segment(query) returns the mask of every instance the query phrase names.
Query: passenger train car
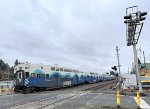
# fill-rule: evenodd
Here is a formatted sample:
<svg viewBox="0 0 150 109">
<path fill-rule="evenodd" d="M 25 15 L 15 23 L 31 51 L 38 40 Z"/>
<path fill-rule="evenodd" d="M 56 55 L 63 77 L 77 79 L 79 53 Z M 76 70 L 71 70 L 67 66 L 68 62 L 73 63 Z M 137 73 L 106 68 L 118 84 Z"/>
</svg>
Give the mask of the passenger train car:
<svg viewBox="0 0 150 109">
<path fill-rule="evenodd" d="M 110 77 L 106 77 L 101 74 L 97 73 L 89 72 L 84 72 L 76 70 L 63 67 L 61 67 L 57 65 L 46 65 L 40 64 L 34 65 L 27 63 L 23 64 L 20 64 L 14 67 L 14 75 L 15 91 L 21 91 L 24 93 L 36 91 L 43 90 L 49 88 L 59 88 L 64 87 L 77 85 L 87 83 L 91 83 L 98 82 L 106 80 L 110 80 Z"/>
</svg>

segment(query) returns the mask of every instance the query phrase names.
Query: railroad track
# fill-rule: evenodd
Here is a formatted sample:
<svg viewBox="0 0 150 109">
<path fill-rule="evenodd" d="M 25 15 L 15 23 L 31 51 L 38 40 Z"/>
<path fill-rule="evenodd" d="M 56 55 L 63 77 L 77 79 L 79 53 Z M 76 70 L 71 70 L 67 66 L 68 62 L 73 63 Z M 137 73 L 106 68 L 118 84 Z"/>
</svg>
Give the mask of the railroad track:
<svg viewBox="0 0 150 109">
<path fill-rule="evenodd" d="M 100 82 L 96 83 L 86 84 L 76 86 L 63 88 L 57 89 L 55 90 L 62 91 L 88 91 L 89 89 L 89 91 L 101 89 L 109 89 L 110 87 L 115 85 L 117 81 L 116 80 L 112 80 L 110 81 Z"/>
<path fill-rule="evenodd" d="M 102 89 L 105 88 L 103 89 L 108 89 L 116 84 L 116 80 L 111 81 L 103 82 L 100 84 L 94 85 L 90 87 L 88 87 L 84 89 L 81 90 L 83 91 L 90 91 Z"/>
<path fill-rule="evenodd" d="M 80 93 L 82 92 L 78 93 L 80 92 L 72 94 L 60 94 L 54 97 L 50 97 L 45 99 L 33 102 L 24 104 L 20 104 L 16 106 L 8 108 L 9 109 L 50 109 L 59 104 L 64 102 L 69 99 L 74 97 L 81 96 L 88 93 L 89 92 L 84 93 L 86 92 L 82 93 L 84 92 Z"/>
<path fill-rule="evenodd" d="M 57 95 L 52 97 L 48 97 L 48 98 L 32 102 L 24 104 L 19 104 L 16 106 L 14 106 L 7 109 L 50 109 L 58 105 L 63 103 L 72 98 L 84 95 L 94 90 L 98 90 L 103 88 L 108 87 L 114 84 L 115 84 L 116 81 L 112 80 L 114 81 L 109 81 L 97 83 L 96 84 L 84 85 L 86 86 L 82 85 L 79 87 L 74 88 L 76 87 L 74 87 L 70 88 L 71 92 L 72 93 L 69 93 L 65 94 L 67 93 Z M 67 92 L 67 89 L 66 90 Z"/>
</svg>

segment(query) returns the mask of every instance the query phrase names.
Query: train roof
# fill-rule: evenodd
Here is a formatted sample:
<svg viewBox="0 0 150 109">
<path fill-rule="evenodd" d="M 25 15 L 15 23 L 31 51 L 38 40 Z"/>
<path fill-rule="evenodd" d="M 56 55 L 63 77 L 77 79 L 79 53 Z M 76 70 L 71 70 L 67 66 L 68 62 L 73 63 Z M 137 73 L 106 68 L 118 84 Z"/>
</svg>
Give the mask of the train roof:
<svg viewBox="0 0 150 109">
<path fill-rule="evenodd" d="M 24 66 L 25 70 L 26 68 L 35 67 L 51 67 L 52 68 L 53 67 L 61 69 L 59 68 L 61 68 L 65 71 L 73 72 L 80 73 L 88 74 L 89 75 L 101 76 L 104 75 L 96 72 L 89 72 L 85 71 L 87 72 L 79 70 L 71 68 L 63 67 L 57 64 L 51 65 L 46 65 L 39 63 L 41 64 L 35 64 L 25 63 L 21 63 L 19 64 L 16 66 L 15 66 L 14 70 L 17 71 L 15 70 L 22 69 Z"/>
</svg>

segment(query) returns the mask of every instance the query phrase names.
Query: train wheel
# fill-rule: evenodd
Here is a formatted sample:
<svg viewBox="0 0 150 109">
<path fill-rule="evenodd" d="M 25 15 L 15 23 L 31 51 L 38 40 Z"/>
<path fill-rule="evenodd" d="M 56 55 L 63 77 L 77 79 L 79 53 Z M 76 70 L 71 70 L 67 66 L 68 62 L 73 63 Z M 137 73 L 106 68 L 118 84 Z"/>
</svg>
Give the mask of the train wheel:
<svg viewBox="0 0 150 109">
<path fill-rule="evenodd" d="M 24 87 L 23 90 L 23 94 L 26 94 L 31 92 L 31 89 L 27 87 Z"/>
</svg>

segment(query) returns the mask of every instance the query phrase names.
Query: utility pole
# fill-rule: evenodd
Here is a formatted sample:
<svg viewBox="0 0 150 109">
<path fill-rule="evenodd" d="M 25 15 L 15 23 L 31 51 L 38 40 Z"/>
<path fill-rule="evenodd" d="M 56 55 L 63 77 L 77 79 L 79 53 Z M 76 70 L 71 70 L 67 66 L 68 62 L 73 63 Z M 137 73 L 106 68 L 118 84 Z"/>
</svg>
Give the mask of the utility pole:
<svg viewBox="0 0 150 109">
<path fill-rule="evenodd" d="M 119 50 L 118 46 L 116 46 L 116 50 L 117 54 L 115 55 L 117 55 L 118 67 L 117 65 L 118 69 L 118 81 L 117 86 L 120 91 L 121 91 L 122 87 L 122 82 L 123 82 L 121 78 L 121 73 L 120 68 L 121 64 L 120 66 L 119 55 Z"/>
<path fill-rule="evenodd" d="M 116 53 L 117 57 L 118 65 L 118 69 L 119 73 L 118 71 L 119 75 L 118 76 L 120 77 L 118 78 L 120 83 L 121 79 L 121 75 L 120 68 L 121 64 L 120 66 L 119 55 L 119 50 L 118 46 L 116 46 L 116 50 L 117 54 Z"/>
<path fill-rule="evenodd" d="M 8 64 L 7 67 L 7 74 L 6 72 L 7 76 L 7 88 L 9 88 L 9 84 L 8 83 L 9 79 L 9 75 Z"/>
</svg>

